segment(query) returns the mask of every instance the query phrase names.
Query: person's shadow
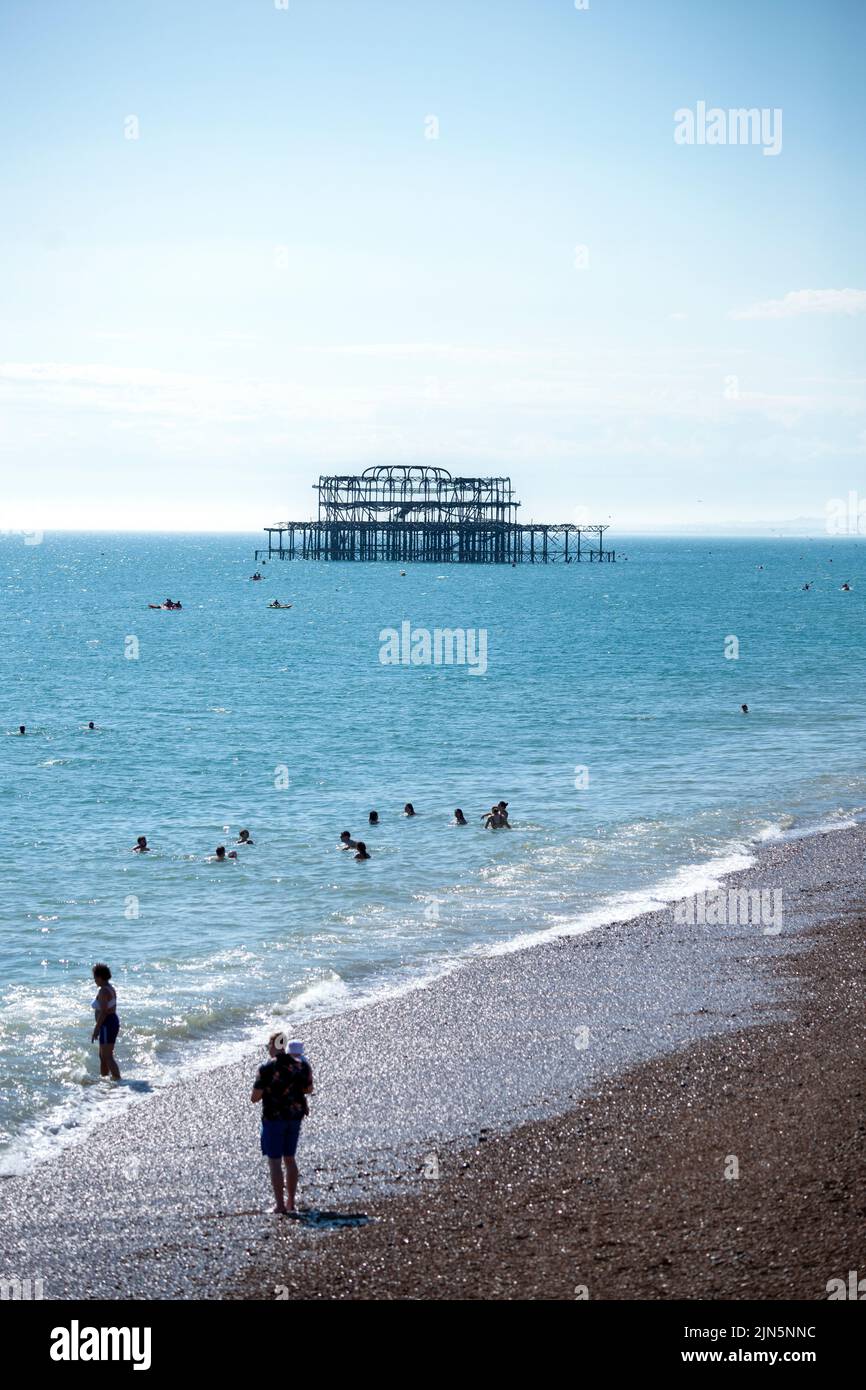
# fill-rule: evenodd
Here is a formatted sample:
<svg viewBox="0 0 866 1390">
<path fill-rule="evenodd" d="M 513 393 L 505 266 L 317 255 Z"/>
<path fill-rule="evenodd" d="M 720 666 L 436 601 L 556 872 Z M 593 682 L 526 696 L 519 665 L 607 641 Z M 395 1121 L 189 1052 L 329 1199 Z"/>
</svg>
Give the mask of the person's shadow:
<svg viewBox="0 0 866 1390">
<path fill-rule="evenodd" d="M 291 1219 L 296 1223 L 306 1228 L 319 1229 L 335 1229 L 354 1226 L 363 1226 L 370 1223 L 371 1219 L 367 1214 L 359 1213 L 345 1213 L 315 1209 L 307 1209 L 296 1213 Z"/>
</svg>

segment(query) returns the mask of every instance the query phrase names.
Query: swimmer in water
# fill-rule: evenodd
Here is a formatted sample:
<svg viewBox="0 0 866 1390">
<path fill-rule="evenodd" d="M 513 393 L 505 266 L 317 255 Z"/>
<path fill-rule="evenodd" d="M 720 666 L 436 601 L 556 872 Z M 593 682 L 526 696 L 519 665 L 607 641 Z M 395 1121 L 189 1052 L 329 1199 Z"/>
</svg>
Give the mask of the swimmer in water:
<svg viewBox="0 0 866 1390">
<path fill-rule="evenodd" d="M 23 736 L 26 735 L 26 726 L 22 724 L 19 728 L 18 731 L 19 736 Z"/>
<path fill-rule="evenodd" d="M 841 590 L 846 592 L 850 592 L 851 588 L 850 583 L 846 582 L 841 585 Z"/>
<path fill-rule="evenodd" d="M 379 826 L 379 819 L 378 812 L 372 809 L 369 813 L 369 826 Z"/>
<path fill-rule="evenodd" d="M 511 828 L 509 823 L 507 811 L 508 803 L 501 799 L 497 804 L 497 808 L 500 814 L 501 825 L 507 828 Z"/>
<path fill-rule="evenodd" d="M 370 859 L 371 857 L 366 848 L 365 842 L 357 842 L 356 848 L 357 852 L 354 857 L 356 861 L 361 861 Z"/>
<path fill-rule="evenodd" d="M 482 818 L 484 823 L 484 828 L 494 829 L 501 828 L 503 823 L 500 811 L 498 805 L 494 805 L 486 815 Z"/>
<path fill-rule="evenodd" d="M 405 803 L 403 815 L 407 817 L 414 817 L 416 814 L 414 807 L 412 803 Z"/>
<path fill-rule="evenodd" d="M 225 847 L 221 845 L 216 848 L 215 855 L 211 857 L 209 862 L 226 862 L 228 859 L 237 860 L 238 856 L 236 851 L 232 851 L 227 854 Z"/>
<path fill-rule="evenodd" d="M 741 705 L 741 711 L 744 715 L 749 713 L 749 706 L 745 703 Z"/>
<path fill-rule="evenodd" d="M 150 852 L 150 847 L 148 846 L 146 837 L 142 835 L 137 838 L 136 846 L 135 844 L 132 848 L 132 852 L 141 853 L 145 853 Z"/>
<path fill-rule="evenodd" d="M 239 845 L 248 845 L 252 846 L 255 842 L 251 839 L 249 829 L 241 829 L 239 832 L 239 836 L 236 843 Z"/>
<path fill-rule="evenodd" d="M 456 826 L 464 826 L 468 824 L 462 809 L 458 808 L 454 812 L 454 817 L 452 824 Z"/>
<path fill-rule="evenodd" d="M 353 841 L 351 837 L 351 833 L 347 830 L 340 833 L 340 843 L 339 847 L 343 850 L 349 850 L 358 848 L 357 842 Z"/>
</svg>

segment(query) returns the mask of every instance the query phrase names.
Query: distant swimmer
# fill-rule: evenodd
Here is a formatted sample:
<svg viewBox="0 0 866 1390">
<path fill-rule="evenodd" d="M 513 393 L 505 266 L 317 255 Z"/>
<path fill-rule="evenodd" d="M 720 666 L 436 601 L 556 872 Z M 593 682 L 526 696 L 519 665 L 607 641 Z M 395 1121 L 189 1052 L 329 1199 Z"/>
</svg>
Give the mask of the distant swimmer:
<svg viewBox="0 0 866 1390">
<path fill-rule="evenodd" d="M 458 808 L 454 812 L 454 818 L 451 824 L 458 826 L 464 826 L 468 824 L 462 809 Z"/>
<path fill-rule="evenodd" d="M 120 1022 L 117 1012 L 117 998 L 115 988 L 110 984 L 111 972 L 108 966 L 103 963 L 96 963 L 91 971 L 98 991 L 92 1005 L 95 1016 L 95 1025 L 92 1032 L 91 1041 L 99 1044 L 100 1070 L 101 1076 L 121 1080 L 120 1072 L 113 1055 L 114 1046 L 120 1030 Z"/>
<path fill-rule="evenodd" d="M 404 807 L 403 815 L 407 817 L 414 817 L 416 814 L 414 807 L 412 803 L 406 803 Z"/>
<path fill-rule="evenodd" d="M 850 583 L 846 582 L 841 585 L 841 590 L 847 592 L 851 592 L 851 588 Z"/>
<path fill-rule="evenodd" d="M 358 845 L 351 837 L 351 833 L 347 830 L 340 833 L 340 843 L 339 847 L 344 850 L 357 849 Z"/>
<path fill-rule="evenodd" d="M 494 829 L 503 827 L 502 816 L 498 805 L 494 805 L 486 815 L 482 817 L 484 828 Z"/>
<path fill-rule="evenodd" d="M 356 861 L 361 861 L 370 859 L 371 857 L 367 850 L 366 846 L 364 842 L 357 842 L 356 848 L 357 852 L 354 857 Z"/>
<path fill-rule="evenodd" d="M 88 730 L 95 731 L 96 727 L 94 721 L 89 721 L 88 726 Z"/>
<path fill-rule="evenodd" d="M 250 576 L 251 581 L 261 581 L 263 577 L 261 573 L 257 571 Z"/>
<path fill-rule="evenodd" d="M 802 587 L 803 591 L 809 591 L 811 587 L 810 583 L 806 582 Z"/>
<path fill-rule="evenodd" d="M 741 705 L 741 711 L 744 715 L 749 713 L 749 706 L 745 703 Z"/>
<path fill-rule="evenodd" d="M 132 848 L 132 852 L 141 853 L 145 853 L 150 852 L 150 847 L 148 846 L 146 837 L 142 835 L 137 838 L 137 842 Z"/>
<path fill-rule="evenodd" d="M 231 851 L 227 854 L 225 846 L 221 845 L 216 847 L 214 856 L 210 857 L 209 862 L 225 862 L 230 859 L 237 860 L 238 856 L 236 851 Z"/>
<path fill-rule="evenodd" d="M 283 603 L 275 599 L 267 606 L 272 609 L 291 609 L 293 605 L 290 603 Z"/>
<path fill-rule="evenodd" d="M 502 825 L 507 828 L 511 828 L 509 823 L 507 810 L 508 804 L 505 800 L 500 800 L 497 804 L 497 808 L 499 811 Z"/>
<path fill-rule="evenodd" d="M 369 813 L 369 826 L 378 826 L 380 822 L 379 821 L 379 816 L 377 811 L 371 810 Z"/>
<path fill-rule="evenodd" d="M 248 829 L 241 829 L 239 832 L 239 836 L 236 843 L 239 845 L 247 845 L 251 846 L 255 843 L 251 837 Z"/>
<path fill-rule="evenodd" d="M 26 735 L 26 726 L 22 724 L 18 729 L 18 735 L 22 736 Z"/>
</svg>

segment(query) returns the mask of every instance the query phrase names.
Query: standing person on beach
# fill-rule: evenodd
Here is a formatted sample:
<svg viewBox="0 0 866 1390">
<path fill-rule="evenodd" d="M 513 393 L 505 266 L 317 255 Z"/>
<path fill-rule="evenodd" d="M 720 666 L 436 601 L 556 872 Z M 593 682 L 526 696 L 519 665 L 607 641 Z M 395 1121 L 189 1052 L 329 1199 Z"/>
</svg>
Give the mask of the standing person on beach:
<svg viewBox="0 0 866 1390">
<path fill-rule="evenodd" d="M 97 993 L 92 1005 L 95 1015 L 95 1025 L 92 1033 L 91 1042 L 99 1044 L 100 1072 L 102 1077 L 110 1077 L 118 1082 L 121 1078 L 119 1068 L 114 1058 L 114 1046 L 120 1030 L 120 1022 L 117 1012 L 117 998 L 115 989 L 109 982 L 111 978 L 111 971 L 105 963 L 97 963 L 92 969 L 93 979 L 97 986 Z"/>
<path fill-rule="evenodd" d="M 312 1071 L 303 1053 L 303 1045 L 298 1042 L 287 1043 L 284 1033 L 276 1032 L 268 1039 L 269 1060 L 259 1068 L 251 1095 L 252 1104 L 262 1103 L 261 1152 L 268 1160 L 275 1201 L 274 1214 L 295 1214 L 295 1197 L 299 1174 L 295 1157 L 302 1121 L 309 1112 L 306 1096 L 313 1091 Z M 283 1164 L 285 1168 L 285 1186 L 283 1175 Z"/>
</svg>

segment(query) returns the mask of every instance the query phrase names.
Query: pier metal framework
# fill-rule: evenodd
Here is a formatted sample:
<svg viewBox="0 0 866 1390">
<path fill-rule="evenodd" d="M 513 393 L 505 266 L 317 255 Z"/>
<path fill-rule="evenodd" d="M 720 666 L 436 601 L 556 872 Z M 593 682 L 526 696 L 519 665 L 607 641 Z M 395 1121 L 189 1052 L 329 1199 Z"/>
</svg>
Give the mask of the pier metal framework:
<svg viewBox="0 0 866 1390">
<path fill-rule="evenodd" d="M 454 477 L 445 469 L 422 466 L 390 465 L 369 468 L 359 475 L 322 475 L 314 486 L 319 495 L 317 520 L 278 523 L 266 528 L 268 547 L 256 551 L 256 560 L 293 558 L 333 560 L 493 563 L 615 561 L 615 552 L 604 548 L 605 524 L 518 522 L 518 507 L 509 477 Z"/>
</svg>

